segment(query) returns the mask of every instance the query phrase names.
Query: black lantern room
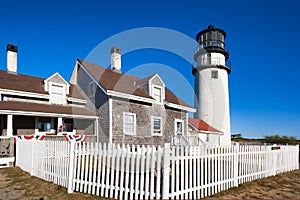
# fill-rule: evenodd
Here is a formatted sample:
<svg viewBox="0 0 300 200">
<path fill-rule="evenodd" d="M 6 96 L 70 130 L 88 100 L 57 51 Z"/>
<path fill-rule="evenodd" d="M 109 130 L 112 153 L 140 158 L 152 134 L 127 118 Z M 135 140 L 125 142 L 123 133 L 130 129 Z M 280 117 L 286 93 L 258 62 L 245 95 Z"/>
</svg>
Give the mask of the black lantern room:
<svg viewBox="0 0 300 200">
<path fill-rule="evenodd" d="M 226 32 L 222 29 L 218 28 L 216 28 L 212 25 L 209 25 L 207 29 L 203 30 L 196 35 L 196 39 L 200 48 L 202 48 L 206 50 L 206 52 L 214 52 L 221 53 L 225 56 L 226 60 L 229 56 L 229 52 L 225 45 Z"/>
</svg>

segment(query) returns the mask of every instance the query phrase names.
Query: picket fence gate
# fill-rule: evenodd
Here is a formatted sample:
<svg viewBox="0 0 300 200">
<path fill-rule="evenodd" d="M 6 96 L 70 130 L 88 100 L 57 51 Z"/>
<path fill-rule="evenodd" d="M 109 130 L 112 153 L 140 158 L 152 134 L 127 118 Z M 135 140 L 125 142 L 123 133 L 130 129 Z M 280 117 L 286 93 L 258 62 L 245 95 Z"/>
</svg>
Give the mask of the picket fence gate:
<svg viewBox="0 0 300 200">
<path fill-rule="evenodd" d="M 238 145 L 240 144 L 204 149 L 200 147 L 171 147 L 168 143 L 161 147 L 148 146 L 90 143 L 75 144 L 63 141 L 21 141 L 17 143 L 16 156 L 16 165 L 35 176 L 62 186 L 68 188 L 68 192 L 76 191 L 101 196 L 118 199 L 168 199 L 179 198 L 190 199 L 203 198 L 238 185 L 242 183 L 288 171 L 299 169 L 298 159 L 299 155 L 299 146 Z"/>
</svg>

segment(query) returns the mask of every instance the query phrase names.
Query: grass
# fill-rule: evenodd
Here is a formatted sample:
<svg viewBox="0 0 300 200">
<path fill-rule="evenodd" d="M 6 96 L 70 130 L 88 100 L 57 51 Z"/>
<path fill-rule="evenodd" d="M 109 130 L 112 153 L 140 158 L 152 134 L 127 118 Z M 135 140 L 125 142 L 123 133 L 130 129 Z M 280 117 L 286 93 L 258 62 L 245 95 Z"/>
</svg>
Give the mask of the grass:
<svg viewBox="0 0 300 200">
<path fill-rule="evenodd" d="M 107 199 L 101 197 L 89 195 L 81 193 L 76 193 L 68 194 L 66 188 L 47 182 L 35 177 L 30 176 L 30 174 L 21 170 L 20 168 L 16 167 L 12 167 L 10 168 L 6 168 L 0 169 L 0 176 L 3 176 L 0 179 L 0 199 L 68 199 L 72 200 L 87 199 Z"/>
<path fill-rule="evenodd" d="M 72 200 L 81 199 L 105 199 L 105 198 L 79 193 L 68 194 L 66 188 L 61 187 L 51 183 L 47 182 L 35 177 L 30 176 L 29 173 L 23 171 L 17 167 L 13 167 L 7 168 L 0 169 L 0 199 L 68 199 Z M 242 184 L 237 188 L 233 188 L 214 195 L 215 196 L 204 198 L 207 199 L 300 199 L 300 170 L 296 170 L 290 172 L 279 174 L 279 175 L 250 182 Z"/>
<path fill-rule="evenodd" d="M 260 179 L 250 182 L 245 183 L 236 188 L 232 188 L 226 191 L 221 192 L 210 197 L 204 198 L 207 199 L 265 199 L 300 199 L 300 170 L 295 170 L 293 171 L 284 173 L 274 176 L 266 178 Z"/>
</svg>

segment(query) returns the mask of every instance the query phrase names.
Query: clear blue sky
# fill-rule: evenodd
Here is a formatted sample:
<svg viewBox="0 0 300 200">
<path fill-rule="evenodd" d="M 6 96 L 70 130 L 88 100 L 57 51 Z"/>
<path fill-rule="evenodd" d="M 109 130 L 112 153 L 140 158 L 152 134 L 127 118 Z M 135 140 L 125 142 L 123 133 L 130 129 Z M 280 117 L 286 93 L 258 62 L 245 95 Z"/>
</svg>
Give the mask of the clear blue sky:
<svg viewBox="0 0 300 200">
<path fill-rule="evenodd" d="M 57 71 L 69 80 L 76 58 L 86 58 L 90 52 L 101 42 L 114 35 L 127 30 L 144 27 L 159 27 L 174 30 L 193 38 L 201 30 L 205 28 L 211 23 L 224 29 L 227 33 L 226 42 L 230 49 L 230 59 L 232 63 L 232 72 L 229 77 L 232 133 L 240 133 L 247 137 L 260 137 L 270 134 L 290 135 L 300 137 L 300 64 L 298 63 L 300 42 L 300 1 L 252 0 L 234 1 L 236 0 L 192 1 L 167 0 L 161 1 L 156 0 L 150 1 L 81 1 L 75 0 L 65 1 L 12 0 L 0 2 L 0 69 L 5 70 L 6 66 L 6 43 L 16 44 L 19 48 L 18 62 L 18 72 L 36 76 L 47 77 Z M 124 55 L 123 71 L 141 76 L 141 70 L 131 70 L 148 63 L 155 63 L 172 68 L 176 73 L 181 74 L 188 83 L 193 87 L 193 79 L 190 64 L 181 58 L 173 54 L 159 50 L 140 50 Z M 163 75 L 163 79 L 167 79 L 167 84 L 173 91 L 193 106 L 192 94 L 188 94 L 171 78 Z M 143 70 L 145 78 L 152 71 Z M 108 57 L 99 55 L 99 58 L 107 61 Z M 193 49 L 189 52 L 192 57 Z M 100 60 L 97 64 L 103 65 Z"/>
</svg>

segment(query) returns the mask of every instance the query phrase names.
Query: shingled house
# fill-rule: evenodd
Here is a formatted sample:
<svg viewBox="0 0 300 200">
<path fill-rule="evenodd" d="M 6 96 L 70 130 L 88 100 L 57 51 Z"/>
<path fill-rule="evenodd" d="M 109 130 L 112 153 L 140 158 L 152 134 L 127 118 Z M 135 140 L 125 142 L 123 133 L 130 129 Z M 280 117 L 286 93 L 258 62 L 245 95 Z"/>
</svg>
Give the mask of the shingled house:
<svg viewBox="0 0 300 200">
<path fill-rule="evenodd" d="M 166 142 L 171 142 L 172 135 L 181 134 L 185 134 L 188 130 L 188 112 L 195 112 L 195 109 L 187 104 L 168 89 L 159 75 L 155 74 L 149 77 L 141 79 L 121 72 L 121 58 L 120 49 L 116 48 L 112 48 L 111 53 L 111 69 L 99 66 L 95 64 L 79 59 L 76 62 L 70 82 L 78 87 L 82 90 L 92 103 L 91 111 L 96 113 L 99 118 L 99 141 L 117 143 L 152 144 L 162 144 Z"/>
<path fill-rule="evenodd" d="M 68 83 L 58 72 L 47 78 L 36 77 L 17 73 L 17 46 L 7 45 L 7 71 L 0 70 L 0 135 L 4 136 L 23 135 L 46 135 L 54 139 L 65 134 L 89 135 L 91 139 L 101 142 L 136 144 L 148 144 L 157 145 L 171 142 L 173 135 L 186 135 L 188 128 L 188 113 L 196 110 L 187 104 L 168 89 L 160 76 L 156 74 L 142 79 L 121 72 L 121 56 L 119 48 L 112 48 L 111 57 L 111 69 L 102 67 L 92 63 L 78 59 L 75 64 L 71 78 Z M 62 124 L 64 129 L 60 131 Z"/>
<path fill-rule="evenodd" d="M 54 136 L 66 134 L 82 134 L 89 135 L 95 138 L 97 136 L 98 124 L 98 117 L 92 112 L 86 109 L 87 100 L 83 93 L 77 89 L 74 85 L 69 83 L 57 72 L 48 78 L 41 78 L 17 73 L 17 57 L 18 47 L 11 45 L 7 45 L 7 70 L 0 70 L 0 136 L 27 135 L 45 135 Z"/>
</svg>

